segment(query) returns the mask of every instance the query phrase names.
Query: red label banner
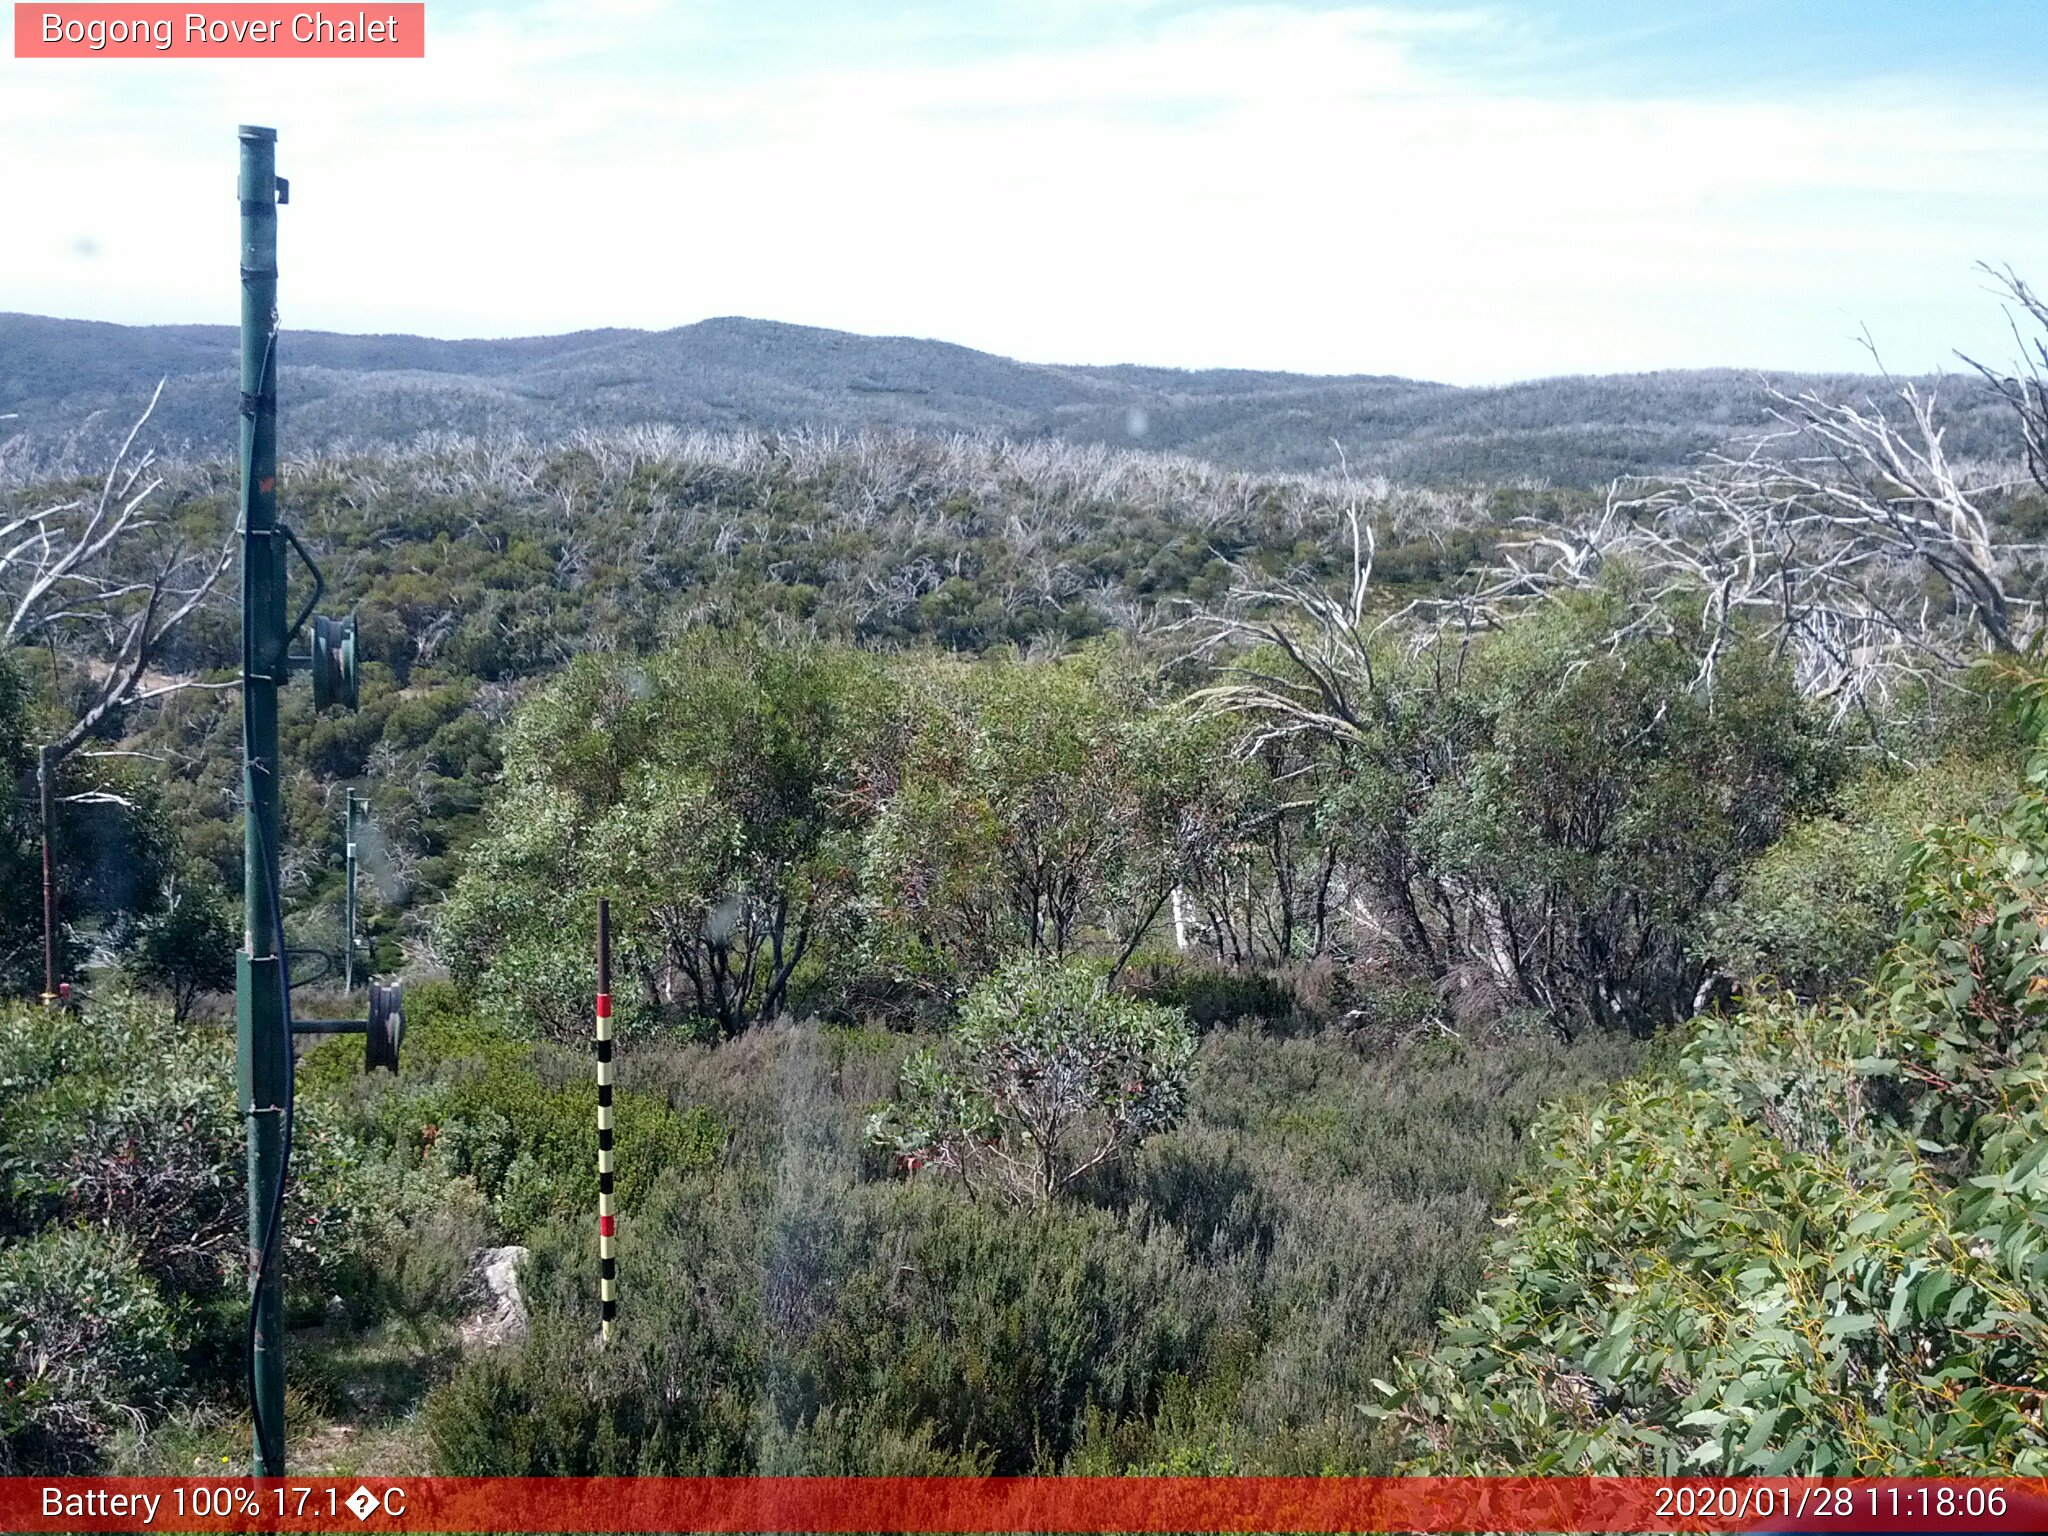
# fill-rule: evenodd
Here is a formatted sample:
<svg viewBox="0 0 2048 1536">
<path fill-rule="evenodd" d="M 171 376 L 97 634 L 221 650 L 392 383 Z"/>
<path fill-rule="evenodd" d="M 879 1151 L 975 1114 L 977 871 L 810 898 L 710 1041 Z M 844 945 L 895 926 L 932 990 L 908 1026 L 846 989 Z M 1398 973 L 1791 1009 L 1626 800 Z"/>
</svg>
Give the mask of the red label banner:
<svg viewBox="0 0 2048 1536">
<path fill-rule="evenodd" d="M 1080 1532 L 1814 1532 L 2048 1532 L 2048 1479 L 1367 1478 L 613 1478 L 115 1479 L 0 1477 L 0 1532 L 100 1531 L 925 1533 Z"/>
<path fill-rule="evenodd" d="M 319 6 L 243 3 L 191 5 L 94 3 L 14 4 L 14 53 L 17 58 L 423 58 L 425 54 L 424 3 Z"/>
</svg>

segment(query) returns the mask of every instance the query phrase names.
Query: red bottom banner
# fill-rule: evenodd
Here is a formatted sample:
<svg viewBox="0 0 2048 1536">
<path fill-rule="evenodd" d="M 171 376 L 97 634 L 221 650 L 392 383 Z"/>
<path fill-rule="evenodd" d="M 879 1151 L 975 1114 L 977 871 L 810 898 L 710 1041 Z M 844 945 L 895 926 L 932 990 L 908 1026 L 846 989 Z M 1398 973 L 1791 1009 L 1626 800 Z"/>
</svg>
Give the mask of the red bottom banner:
<svg viewBox="0 0 2048 1536">
<path fill-rule="evenodd" d="M 105 1479 L 0 1477 L 0 1532 L 104 1531 L 921 1533 L 1098 1532 L 1831 1532 L 1854 1536 L 1893 1532 L 2048 1532 L 2048 1479 L 1515 1478 L 1024 1477 L 1012 1478 L 620 1478 Z"/>
</svg>

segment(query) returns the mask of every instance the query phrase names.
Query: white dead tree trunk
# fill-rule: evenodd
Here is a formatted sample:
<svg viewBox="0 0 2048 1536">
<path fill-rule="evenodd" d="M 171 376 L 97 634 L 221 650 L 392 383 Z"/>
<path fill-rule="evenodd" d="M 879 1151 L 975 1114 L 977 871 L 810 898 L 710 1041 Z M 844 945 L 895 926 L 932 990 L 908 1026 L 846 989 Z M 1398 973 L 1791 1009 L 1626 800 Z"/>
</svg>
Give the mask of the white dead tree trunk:
<svg viewBox="0 0 2048 1536">
<path fill-rule="evenodd" d="M 1837 719 L 1881 704 L 1905 681 L 1944 685 L 1979 655 L 2019 653 L 2040 628 L 2039 605 L 2013 591 L 2019 563 L 2033 548 L 2002 540 L 1992 510 L 2021 483 L 2020 478 L 1957 462 L 1948 454 L 1935 392 L 1903 381 L 1886 400 L 1848 403 L 1765 388 L 1777 426 L 1741 456 L 1712 455 L 1694 469 L 1661 482 L 1618 482 L 1601 517 L 1576 527 L 1529 520 L 1520 537 L 1504 543 L 1479 597 L 1488 608 L 1595 586 L 1612 565 L 1634 572 L 1630 618 L 1614 639 L 1648 628 L 1672 631 L 1689 603 L 1701 613 L 1699 686 L 1711 691 L 1717 661 L 1737 630 L 1775 632 L 1804 692 L 1833 701 Z M 2039 374 L 1999 386 L 2021 416 L 2034 476 L 2040 478 L 2048 433 Z M 2015 290 L 2048 327 L 2039 303 L 2019 284 Z"/>
<path fill-rule="evenodd" d="M 2048 494 L 2048 305 L 2009 267 L 1998 271 L 1987 266 L 1982 269 L 1994 279 L 2018 313 L 2009 312 L 2016 349 L 2016 371 L 1999 373 L 1974 359 L 1965 358 L 2014 412 L 2020 427 L 2028 471 L 2038 488 Z M 2028 337 L 2021 329 L 2021 316 L 2038 332 Z"/>
<path fill-rule="evenodd" d="M 20 512 L 0 525 L 0 646 L 35 643 L 80 630 L 98 640 L 97 655 L 85 659 L 96 680 L 75 721 L 48 748 L 53 766 L 73 754 L 117 711 L 185 688 L 207 686 L 192 678 L 150 682 L 151 667 L 169 636 L 205 601 L 233 560 L 235 531 L 231 528 L 217 550 L 192 550 L 150 505 L 162 482 L 152 451 L 130 456 L 165 387 L 161 381 L 147 406 L 128 433 L 95 494 Z"/>
</svg>

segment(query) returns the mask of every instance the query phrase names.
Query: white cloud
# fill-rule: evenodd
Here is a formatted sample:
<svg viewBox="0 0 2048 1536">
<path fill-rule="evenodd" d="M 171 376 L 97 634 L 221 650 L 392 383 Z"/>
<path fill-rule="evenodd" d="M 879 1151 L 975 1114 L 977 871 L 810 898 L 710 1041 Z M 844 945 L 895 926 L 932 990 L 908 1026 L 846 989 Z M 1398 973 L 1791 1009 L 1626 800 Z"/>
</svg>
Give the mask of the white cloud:
<svg viewBox="0 0 2048 1536">
<path fill-rule="evenodd" d="M 1394 372 L 1462 380 L 1709 363 L 1855 367 L 1866 321 L 1896 367 L 1934 366 L 1953 344 L 2001 350 L 1998 315 L 1969 272 L 1979 258 L 2048 267 L 2047 147 L 2004 102 L 1877 85 L 1778 103 L 1656 95 L 1580 98 L 1490 87 L 1489 53 L 1504 40 L 1489 13 L 1257 8 L 1157 20 L 1124 15 L 1069 43 L 905 59 L 881 33 L 790 38 L 789 57 L 731 61 L 706 11 L 635 3 L 561 4 L 435 20 L 423 64 L 0 63 L 0 199 L 18 233 L 0 244 L 0 306 L 134 321 L 232 317 L 232 126 L 275 121 L 296 195 L 283 232 L 287 321 L 308 327 L 516 335 L 597 325 L 667 326 L 722 312 L 941 337 L 1029 358 Z"/>
</svg>

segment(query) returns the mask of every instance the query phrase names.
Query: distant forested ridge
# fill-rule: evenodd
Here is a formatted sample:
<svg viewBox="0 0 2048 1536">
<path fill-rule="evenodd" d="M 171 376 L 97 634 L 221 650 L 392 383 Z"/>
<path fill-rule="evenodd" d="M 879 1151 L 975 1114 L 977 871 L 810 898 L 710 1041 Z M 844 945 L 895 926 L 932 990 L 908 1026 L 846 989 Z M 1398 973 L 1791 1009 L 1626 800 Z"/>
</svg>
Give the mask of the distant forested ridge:
<svg viewBox="0 0 2048 1536">
<path fill-rule="evenodd" d="M 1549 379 L 1474 389 L 1377 375 L 1323 377 L 1273 372 L 1033 365 L 937 341 L 862 335 L 741 318 L 719 318 L 668 331 L 598 330 L 551 337 L 461 341 L 286 331 L 282 343 L 283 440 L 288 449 L 407 445 L 425 432 L 554 440 L 578 429 L 609 430 L 656 422 L 691 429 L 912 430 L 1146 447 L 1264 472 L 1334 470 L 1340 448 L 1354 470 L 1410 481 L 1472 483 L 1535 479 L 1562 486 L 1601 486 L 1617 475 L 1668 469 L 1767 425 L 1755 375 L 1737 369 Z M 138 327 L 0 313 L 0 418 L 0 474 L 38 473 L 99 463 L 160 377 L 169 381 L 154 427 L 166 453 L 201 460 L 233 451 L 237 332 L 228 325 Z M 1957 383 L 1951 454 L 1999 458 L 2013 450 L 2010 422 L 1970 384 Z M 1775 376 L 1780 386 L 1862 396 L 1880 388 L 1878 379 Z"/>
<path fill-rule="evenodd" d="M 328 882 L 334 799 L 342 783 L 359 783 L 374 797 L 382 896 L 365 907 L 374 932 L 444 891 L 497 770 L 498 728 L 533 684 L 590 651 L 647 655 L 704 625 L 802 633 L 865 650 L 1020 651 L 1043 656 L 1117 632 L 1158 633 L 1241 583 L 1296 572 L 1334 580 L 1343 562 L 1328 536 L 1343 504 L 1357 503 L 1377 539 L 1377 574 L 1391 604 L 1437 589 L 1487 554 L 1500 530 L 1522 514 L 1566 517 L 1592 503 L 1584 494 L 1545 490 L 1433 491 L 1319 476 L 1256 476 L 1173 457 L 1044 442 L 1019 444 L 910 435 L 696 434 L 647 427 L 541 447 L 446 440 L 401 450 L 292 455 L 282 468 L 281 503 L 326 569 L 326 607 L 356 613 L 364 682 L 360 712 L 316 714 L 304 689 L 289 692 L 283 729 L 294 770 L 285 789 L 291 837 L 321 849 L 309 878 Z M 166 760 L 155 787 L 188 846 L 232 890 L 241 864 L 233 692 L 195 690 L 123 722 Z M 157 497 L 167 527 L 208 542 L 233 523 L 233 467 L 219 462 L 171 467 Z M 169 675 L 225 681 L 238 663 L 236 616 L 225 598 L 200 611 L 166 644 L 157 663 Z M 0 488 L 0 520 L 80 492 L 84 481 Z M 1169 653 L 1193 641 L 1160 635 Z"/>
</svg>

